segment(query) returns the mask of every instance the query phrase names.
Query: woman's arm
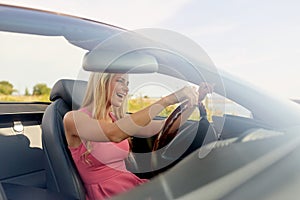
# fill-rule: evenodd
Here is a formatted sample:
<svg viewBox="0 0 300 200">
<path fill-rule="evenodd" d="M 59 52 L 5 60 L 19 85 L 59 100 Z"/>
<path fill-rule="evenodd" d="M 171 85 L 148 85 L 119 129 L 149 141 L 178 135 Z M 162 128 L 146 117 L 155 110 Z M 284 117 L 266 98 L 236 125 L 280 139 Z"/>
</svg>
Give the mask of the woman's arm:
<svg viewBox="0 0 300 200">
<path fill-rule="evenodd" d="M 135 136 L 138 137 L 144 138 L 148 138 L 159 133 L 162 129 L 164 127 L 165 121 L 166 120 L 151 120 L 151 122 L 145 126 L 140 128 Z"/>
<path fill-rule="evenodd" d="M 125 117 L 119 120 L 114 123 L 108 122 L 104 120 L 98 120 L 91 118 L 86 114 L 80 111 L 71 111 L 66 114 L 63 121 L 66 134 L 68 142 L 72 140 L 73 137 L 79 137 L 84 140 L 92 141 L 105 142 L 111 141 L 115 142 L 119 142 L 125 139 L 138 133 L 138 129 L 147 125 L 152 119 L 150 113 L 155 114 L 161 112 L 162 109 L 169 105 L 162 99 L 148 107 L 138 112 Z M 129 134 L 126 132 L 129 131 Z"/>
<path fill-rule="evenodd" d="M 161 131 L 165 124 L 165 120 L 151 120 L 151 122 L 145 126 L 139 128 L 138 131 L 135 136 L 142 137 L 150 137 L 154 135 L 159 133 Z M 186 110 L 182 113 L 180 117 L 176 119 L 171 128 L 171 132 L 176 131 L 180 126 L 186 122 L 197 106 L 194 104 L 190 104 Z M 199 84 L 198 93 L 198 101 L 202 101 L 206 96 L 208 93 L 212 93 L 214 85 L 204 82 L 203 82 Z"/>
<path fill-rule="evenodd" d="M 163 128 L 166 120 L 152 120 L 149 124 L 143 127 L 141 127 L 136 135 L 138 137 L 150 137 L 159 133 Z M 183 124 L 187 121 L 190 116 L 194 111 L 196 107 L 197 106 L 193 106 L 188 108 L 184 111 L 183 111 L 182 115 L 174 121 L 173 125 L 170 130 L 171 130 L 171 132 L 175 131 Z"/>
<path fill-rule="evenodd" d="M 170 132 L 174 132 L 175 131 L 182 125 L 187 121 L 190 116 L 194 111 L 197 106 L 195 105 L 190 105 L 186 110 L 182 112 L 181 116 L 176 119 L 173 124 L 170 130 Z M 199 84 L 198 93 L 198 103 L 199 103 L 205 98 L 208 93 L 212 93 L 214 85 L 213 84 L 205 83 L 207 82 L 203 82 Z"/>
<path fill-rule="evenodd" d="M 193 103 L 197 102 L 196 96 L 197 92 L 193 88 L 189 87 L 184 87 L 184 88 L 159 100 L 153 104 L 137 112 L 118 120 L 114 123 L 108 122 L 104 120 L 98 120 L 90 118 L 87 114 L 79 111 L 72 111 L 67 113 L 64 118 L 64 126 L 68 143 L 69 145 L 74 140 L 78 142 L 78 138 L 90 141 L 106 142 L 110 141 L 115 142 L 119 142 L 131 136 L 134 136 L 142 132 L 140 131 L 149 124 L 155 116 L 168 106 L 177 103 L 186 99 L 188 99 Z M 148 133 L 143 131 L 143 136 L 147 137 Z"/>
<path fill-rule="evenodd" d="M 158 102 L 135 113 L 131 114 L 129 119 L 127 118 L 123 118 L 115 122 L 122 131 L 128 135 L 133 136 L 145 137 L 149 137 L 155 134 L 157 134 L 164 124 L 164 122 L 156 122 L 152 119 L 159 114 L 162 110 L 168 106 L 187 100 L 189 105 L 196 105 L 198 100 L 198 92 L 195 87 L 187 86 L 161 99 Z"/>
<path fill-rule="evenodd" d="M 131 136 L 140 135 L 143 128 L 150 129 L 152 125 L 151 123 L 152 119 L 166 107 L 184 100 L 188 99 L 192 105 L 197 102 L 197 91 L 190 87 L 184 87 L 184 88 L 159 100 L 153 104 L 137 112 L 118 120 L 114 123 L 107 122 L 104 120 L 98 120 L 90 118 L 87 114 L 79 111 L 72 111 L 67 113 L 64 118 L 64 126 L 68 142 L 74 140 L 74 136 L 78 141 L 78 137 L 85 140 L 91 141 L 108 142 L 108 141 L 119 142 Z M 148 137 L 149 133 L 143 131 L 142 136 Z M 150 123 L 149 127 L 146 126 Z"/>
</svg>

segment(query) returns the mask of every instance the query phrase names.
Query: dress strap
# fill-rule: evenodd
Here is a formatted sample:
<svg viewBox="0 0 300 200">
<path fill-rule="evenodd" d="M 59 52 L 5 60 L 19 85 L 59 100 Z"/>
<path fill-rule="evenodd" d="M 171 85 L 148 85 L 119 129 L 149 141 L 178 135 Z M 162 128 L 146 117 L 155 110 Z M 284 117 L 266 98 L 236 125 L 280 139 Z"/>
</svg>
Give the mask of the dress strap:
<svg viewBox="0 0 300 200">
<path fill-rule="evenodd" d="M 78 110 L 85 113 L 91 117 L 92 115 L 93 114 L 89 111 L 87 111 L 89 110 L 85 107 L 81 108 Z"/>
</svg>

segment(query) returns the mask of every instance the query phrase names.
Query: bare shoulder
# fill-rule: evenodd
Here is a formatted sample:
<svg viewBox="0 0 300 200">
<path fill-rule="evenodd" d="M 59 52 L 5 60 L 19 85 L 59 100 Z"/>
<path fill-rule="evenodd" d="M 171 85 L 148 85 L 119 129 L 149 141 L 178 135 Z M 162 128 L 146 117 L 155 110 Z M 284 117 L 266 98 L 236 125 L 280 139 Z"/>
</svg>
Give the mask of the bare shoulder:
<svg viewBox="0 0 300 200">
<path fill-rule="evenodd" d="M 71 135 L 77 135 L 76 126 L 78 126 L 85 119 L 89 117 L 84 113 L 80 111 L 70 111 L 66 113 L 63 119 L 64 127 L 66 132 Z"/>
<path fill-rule="evenodd" d="M 84 113 L 80 111 L 70 111 L 66 113 L 63 119 L 64 125 L 68 125 L 66 126 L 73 125 L 75 123 L 75 119 L 78 118 L 84 118 L 88 117 L 87 114 Z"/>
<path fill-rule="evenodd" d="M 69 146 L 76 147 L 77 145 L 78 147 L 81 142 L 80 138 L 79 137 L 76 129 L 75 120 L 76 117 L 75 116 L 81 115 L 82 112 L 76 111 L 71 111 L 66 113 L 63 119 L 64 126 L 66 138 Z"/>
<path fill-rule="evenodd" d="M 69 111 L 71 112 L 67 112 L 64 117 L 63 120 L 64 127 L 66 132 L 69 132 L 70 131 L 72 126 L 74 126 L 74 112 L 78 112 L 76 111 Z"/>
<path fill-rule="evenodd" d="M 63 120 L 64 124 L 69 123 L 70 123 L 71 120 L 72 122 L 73 118 L 73 112 L 77 112 L 75 111 L 71 111 L 67 112 L 64 116 Z"/>
</svg>

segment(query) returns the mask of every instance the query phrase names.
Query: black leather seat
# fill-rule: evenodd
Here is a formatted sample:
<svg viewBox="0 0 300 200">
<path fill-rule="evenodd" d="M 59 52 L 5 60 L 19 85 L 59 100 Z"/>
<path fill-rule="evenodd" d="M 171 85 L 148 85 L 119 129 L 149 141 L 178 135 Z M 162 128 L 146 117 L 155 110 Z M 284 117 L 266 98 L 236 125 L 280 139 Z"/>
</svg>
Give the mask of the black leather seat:
<svg viewBox="0 0 300 200">
<path fill-rule="evenodd" d="M 58 192 L 76 199 L 85 199 L 85 190 L 82 182 L 71 156 L 66 142 L 63 124 L 63 118 L 66 113 L 67 112 L 73 109 L 78 109 L 82 101 L 86 88 L 87 82 L 76 80 L 61 79 L 55 84 L 50 95 L 51 105 L 49 105 L 44 114 L 42 122 L 42 140 L 46 158 L 48 164 L 46 168 L 47 186 L 47 190 Z"/>
</svg>

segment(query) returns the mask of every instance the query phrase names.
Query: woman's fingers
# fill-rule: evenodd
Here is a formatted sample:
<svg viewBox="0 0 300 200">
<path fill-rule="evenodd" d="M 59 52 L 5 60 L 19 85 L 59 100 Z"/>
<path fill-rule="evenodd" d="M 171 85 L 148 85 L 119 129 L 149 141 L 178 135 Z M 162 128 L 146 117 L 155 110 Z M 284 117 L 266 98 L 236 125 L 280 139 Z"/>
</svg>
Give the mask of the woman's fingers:
<svg viewBox="0 0 300 200">
<path fill-rule="evenodd" d="M 197 105 L 199 101 L 202 101 L 208 93 L 212 93 L 213 92 L 214 84 L 206 83 L 207 82 L 203 82 L 199 85 L 198 89 L 194 86 L 186 86 L 171 94 L 165 97 L 164 97 L 166 102 L 170 105 L 174 104 L 187 100 L 189 101 L 189 105 L 192 106 Z"/>
<path fill-rule="evenodd" d="M 201 82 L 203 83 L 200 83 L 198 91 L 199 93 L 199 101 L 202 101 L 205 97 L 208 94 L 213 92 L 214 84 L 212 84 L 205 82 Z"/>
<path fill-rule="evenodd" d="M 208 93 L 212 93 L 213 92 L 214 84 L 211 84 L 206 82 L 202 82 L 199 86 L 199 91 L 198 89 L 199 93 L 201 91 L 206 91 Z"/>
<path fill-rule="evenodd" d="M 187 99 L 189 100 L 190 104 L 196 104 L 198 100 L 198 97 L 199 95 L 197 90 L 196 87 L 190 86 L 186 86 L 181 89 L 175 92 L 174 95 L 176 96 L 177 102 L 175 103 L 181 102 Z"/>
<path fill-rule="evenodd" d="M 186 86 L 185 89 L 185 93 L 186 99 L 190 100 L 189 101 L 189 105 L 192 106 L 197 105 L 198 99 L 199 94 L 196 87 L 192 86 Z"/>
</svg>

